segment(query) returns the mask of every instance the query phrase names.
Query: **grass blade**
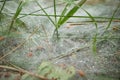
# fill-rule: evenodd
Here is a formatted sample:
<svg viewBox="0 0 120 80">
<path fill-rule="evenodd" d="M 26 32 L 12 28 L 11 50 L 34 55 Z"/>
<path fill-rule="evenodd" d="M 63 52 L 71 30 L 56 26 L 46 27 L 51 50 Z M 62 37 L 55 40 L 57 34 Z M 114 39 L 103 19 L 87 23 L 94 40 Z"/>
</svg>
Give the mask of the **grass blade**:
<svg viewBox="0 0 120 80">
<path fill-rule="evenodd" d="M 97 45 L 96 47 L 97 39 L 97 32 L 93 38 L 92 49 L 95 54 L 97 51 Z"/>
<path fill-rule="evenodd" d="M 21 11 L 23 6 L 23 2 L 21 1 L 18 7 L 14 16 L 14 18 L 17 18 Z"/>
<path fill-rule="evenodd" d="M 41 10 L 37 10 L 35 11 L 27 14 L 25 13 L 18 14 L 20 15 L 24 15 L 20 17 L 19 18 L 19 19 L 25 17 L 29 15 L 34 16 L 45 16 L 47 15 L 41 14 L 32 14 Z M 105 21 L 107 22 L 108 19 L 109 21 L 111 18 L 112 17 L 105 17 L 97 16 L 93 16 L 94 19 L 103 19 L 102 21 L 98 20 L 96 21 L 103 22 Z M 88 16 L 69 16 L 67 17 L 78 18 L 91 18 Z M 120 18 L 117 18 L 113 17 L 113 21 L 114 19 L 117 23 L 118 22 L 120 21 Z M 55 16 L 58 17 L 62 17 L 60 18 L 65 17 L 67 16 L 65 16 L 57 15 Z M 56 15 L 54 15 L 48 15 L 48 16 L 53 17 Z M 13 13 L 7 13 L 10 14 L 15 14 Z M 105 18 L 106 19 L 107 19 L 106 21 Z M 58 19 L 58 21 L 59 21 L 59 20 Z"/>
<path fill-rule="evenodd" d="M 13 25 L 15 21 L 20 13 L 24 4 L 26 4 L 22 1 L 20 2 L 15 14 L 14 15 L 12 19 L 12 21 L 10 25 L 10 27 L 8 33 L 10 33 L 10 32 L 13 27 Z"/>
<path fill-rule="evenodd" d="M 57 22 L 56 9 L 56 0 L 54 0 L 54 13 L 55 23 L 55 27 L 56 27 L 54 31 L 53 35 L 57 35 L 57 39 L 59 35 L 58 32 L 58 26 Z"/>
<path fill-rule="evenodd" d="M 56 24 L 57 22 L 56 11 L 56 0 L 54 0 L 54 13 L 55 17 L 54 15 L 55 21 Z"/>
<path fill-rule="evenodd" d="M 68 9 L 66 8 L 70 5 L 68 4 L 67 3 L 63 10 L 58 21 L 58 26 L 61 21 L 65 16 L 65 12 L 66 13 Z M 64 17 L 63 17 L 63 16 L 64 16 Z"/>
<path fill-rule="evenodd" d="M 96 21 L 92 15 L 87 11 L 84 9 L 83 10 L 88 14 L 89 18 L 93 21 L 91 22 L 94 22 L 96 29 L 98 29 L 98 26 Z"/>
<path fill-rule="evenodd" d="M 75 5 L 66 15 L 67 16 L 63 18 L 58 24 L 61 25 L 67 21 L 70 17 L 71 16 L 73 16 L 76 12 L 86 1 L 87 0 L 82 0 L 77 4 L 78 6 Z"/>
<path fill-rule="evenodd" d="M 118 5 L 113 14 L 112 15 L 112 16 L 105 30 L 106 31 L 107 31 L 111 24 L 113 19 L 114 19 L 115 14 L 118 10 L 120 7 L 120 5 Z"/>
<path fill-rule="evenodd" d="M 97 51 L 96 43 L 97 41 L 97 36 L 98 26 L 96 21 L 91 14 L 87 11 L 83 9 L 88 15 L 92 21 L 93 22 L 94 22 L 96 28 L 96 32 L 94 37 L 93 38 L 93 42 L 92 45 L 93 43 L 92 48 L 93 52 L 96 53 Z"/>
<path fill-rule="evenodd" d="M 6 0 L 4 0 L 3 4 L 0 11 L 0 15 L 2 13 L 2 9 L 3 10 L 6 3 Z"/>
</svg>

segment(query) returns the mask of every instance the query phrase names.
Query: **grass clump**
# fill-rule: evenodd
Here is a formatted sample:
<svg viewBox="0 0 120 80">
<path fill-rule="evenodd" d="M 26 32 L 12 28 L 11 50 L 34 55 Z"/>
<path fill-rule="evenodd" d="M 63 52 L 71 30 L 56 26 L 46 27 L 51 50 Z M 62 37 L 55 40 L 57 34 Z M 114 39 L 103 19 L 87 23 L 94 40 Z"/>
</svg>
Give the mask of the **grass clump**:
<svg viewBox="0 0 120 80">
<path fill-rule="evenodd" d="M 56 14 L 57 16 L 56 11 L 56 2 L 57 1 L 53 0 L 54 6 L 54 16 L 55 20 L 51 19 L 51 17 L 49 15 L 39 3 L 37 0 L 35 0 L 35 1 L 40 8 L 45 14 L 52 23 L 54 25 L 55 29 L 53 34 L 54 35 L 52 36 L 57 35 L 57 38 L 59 38 L 58 30 L 61 26 L 62 25 L 72 16 L 76 13 L 81 6 L 86 2 L 86 0 L 82 0 L 77 3 L 77 5 L 74 5 L 73 8 L 71 8 L 68 12 L 68 7 L 71 6 L 71 3 L 66 3 L 66 5 L 63 10 L 61 14 L 59 19 L 57 21 L 57 17 Z M 63 16 L 64 16 L 64 17 L 63 18 Z"/>
</svg>

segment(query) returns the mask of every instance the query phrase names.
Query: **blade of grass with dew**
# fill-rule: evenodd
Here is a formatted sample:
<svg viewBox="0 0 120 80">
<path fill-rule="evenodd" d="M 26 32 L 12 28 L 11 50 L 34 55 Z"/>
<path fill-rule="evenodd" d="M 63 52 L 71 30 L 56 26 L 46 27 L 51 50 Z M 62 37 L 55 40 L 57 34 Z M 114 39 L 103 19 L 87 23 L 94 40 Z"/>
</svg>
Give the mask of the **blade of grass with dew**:
<svg viewBox="0 0 120 80">
<path fill-rule="evenodd" d="M 48 14 L 44 9 L 39 3 L 37 0 L 35 0 L 36 3 L 45 14 L 55 27 L 56 27 L 56 25 L 53 20 L 52 20 Z"/>
<path fill-rule="evenodd" d="M 19 15 L 22 10 L 23 5 L 24 5 L 26 4 L 22 1 L 20 2 L 15 14 L 14 15 L 12 19 L 12 21 L 9 28 L 9 32 L 7 33 L 11 33 L 10 32 L 13 27 L 13 25 L 15 21 Z"/>
<path fill-rule="evenodd" d="M 115 14 L 118 10 L 120 7 L 120 5 L 118 5 L 113 14 L 112 15 L 112 16 L 105 30 L 105 33 L 107 31 L 111 24 L 113 19 L 114 19 Z"/>
<path fill-rule="evenodd" d="M 94 53 L 98 52 L 97 51 L 96 42 L 97 42 L 97 38 L 98 26 L 95 19 L 93 17 L 89 12 L 83 9 L 88 15 L 93 22 L 94 22 L 96 28 L 96 32 L 94 37 L 93 38 L 93 43 L 92 48 Z"/>
<path fill-rule="evenodd" d="M 76 12 L 86 1 L 87 0 L 81 0 L 80 3 L 79 1 L 77 5 L 79 6 L 76 6 L 76 5 L 68 12 L 64 18 L 60 21 L 59 22 L 58 24 L 61 25 L 65 23 L 70 17 L 71 16 L 73 16 Z M 60 26 L 59 25 L 59 27 L 60 27 Z"/>
</svg>

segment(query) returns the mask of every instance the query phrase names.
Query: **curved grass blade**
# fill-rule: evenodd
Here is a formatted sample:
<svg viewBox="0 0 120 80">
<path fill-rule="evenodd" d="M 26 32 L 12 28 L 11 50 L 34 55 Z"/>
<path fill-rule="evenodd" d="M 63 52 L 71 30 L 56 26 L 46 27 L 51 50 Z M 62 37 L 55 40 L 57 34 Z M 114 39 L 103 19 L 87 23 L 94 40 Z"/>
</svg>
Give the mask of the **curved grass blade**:
<svg viewBox="0 0 120 80">
<path fill-rule="evenodd" d="M 66 5 L 63 10 L 61 14 L 59 19 L 58 24 L 59 26 L 59 24 L 62 20 L 65 16 L 66 18 L 65 13 L 67 12 L 68 8 L 66 7 L 70 6 L 70 4 L 66 4 Z M 64 17 L 63 18 L 63 16 L 64 16 Z"/>
<path fill-rule="evenodd" d="M 66 15 L 58 24 L 61 25 L 65 23 L 70 17 L 71 16 L 73 16 L 76 12 L 86 1 L 87 0 L 82 0 L 76 5 L 78 6 L 75 5 Z M 60 27 L 60 26 L 59 25 L 59 27 Z"/>
<path fill-rule="evenodd" d="M 113 14 L 112 15 L 112 16 L 105 30 L 105 33 L 107 31 L 111 24 L 114 18 L 115 14 L 118 10 L 120 7 L 119 3 Z"/>
<path fill-rule="evenodd" d="M 97 41 L 97 36 L 98 26 L 96 21 L 91 14 L 87 11 L 83 9 L 88 15 L 92 21 L 93 22 L 94 22 L 96 28 L 96 32 L 94 37 L 93 38 L 93 42 L 92 45 L 93 43 L 92 48 L 93 52 L 96 53 L 97 51 L 96 43 Z"/>
<path fill-rule="evenodd" d="M 69 6 L 74 2 L 72 1 L 64 1 L 67 3 L 64 8 L 60 16 L 58 23 L 59 23 L 60 23 L 63 18 L 64 18 Z M 59 25 L 60 24 L 58 24 L 58 25 Z"/>
<path fill-rule="evenodd" d="M 88 14 L 89 18 L 93 21 L 91 22 L 94 22 L 96 29 L 98 29 L 98 26 L 96 21 L 92 15 L 87 11 L 84 9 L 83 10 Z"/>
</svg>

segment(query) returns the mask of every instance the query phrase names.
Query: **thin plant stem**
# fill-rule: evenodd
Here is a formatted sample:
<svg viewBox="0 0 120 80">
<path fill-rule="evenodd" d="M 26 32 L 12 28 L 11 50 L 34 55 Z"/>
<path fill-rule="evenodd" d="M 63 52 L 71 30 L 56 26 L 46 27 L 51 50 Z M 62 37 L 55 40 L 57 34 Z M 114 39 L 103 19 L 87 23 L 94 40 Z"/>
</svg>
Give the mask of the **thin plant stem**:
<svg viewBox="0 0 120 80">
<path fill-rule="evenodd" d="M 58 17 L 65 17 L 78 18 L 91 18 L 88 16 L 73 16 L 75 15 L 71 16 L 64 15 L 66 16 L 62 15 L 64 16 L 60 15 L 57 15 L 55 16 Z M 45 16 L 47 15 L 41 14 L 26 14 L 22 13 L 19 15 L 25 15 L 38 16 Z M 110 17 L 105 17 L 97 16 L 93 16 L 93 18 L 100 19 L 110 19 L 112 18 Z M 120 18 L 117 18 L 113 17 L 112 19 L 115 19 L 120 20 Z M 49 15 L 47 16 L 54 17 L 55 15 Z M 11 13 L 9 14 L 13 14 L 15 13 Z M 18 17 L 21 18 L 23 17 Z"/>
<path fill-rule="evenodd" d="M 56 10 L 56 0 L 54 0 L 54 10 L 55 20 L 55 24 L 56 22 L 57 23 L 57 21 Z M 56 28 L 57 26 L 58 25 L 56 23 L 56 25 Z"/>
<path fill-rule="evenodd" d="M 18 19 L 26 17 L 27 15 L 36 16 L 45 16 L 47 15 L 41 14 L 35 14 L 31 13 L 27 14 L 23 13 L 18 14 L 21 15 L 23 15 L 23 17 L 22 16 L 16 19 Z M 56 15 L 56 17 L 65 17 L 78 18 L 91 18 L 88 16 L 68 16 Z M 110 17 L 105 17 L 97 16 L 93 16 L 94 19 L 101 19 L 105 20 L 103 21 L 98 21 L 100 22 L 104 22 L 105 21 L 106 22 L 106 21 L 109 22 L 105 19 L 109 19 L 108 20 L 112 18 Z M 120 18 L 113 17 L 112 19 L 116 22 L 119 22 L 120 20 Z M 47 16 L 53 17 L 55 16 L 53 15 L 49 15 Z M 16 14 L 14 13 L 7 13 L 10 14 Z M 39 11 L 38 9 L 36 12 Z M 97 21 L 98 20 L 96 20 L 96 21 Z"/>
<path fill-rule="evenodd" d="M 70 4 L 66 4 L 66 5 L 63 10 L 61 14 L 61 15 L 58 16 L 57 14 L 57 17 L 60 17 L 58 23 L 60 23 L 61 20 L 65 17 L 66 17 L 65 14 L 67 12 L 68 8 L 66 7 L 70 6 Z M 60 24 L 58 24 L 58 25 L 59 25 Z"/>
<path fill-rule="evenodd" d="M 55 28 L 53 36 L 54 36 L 54 34 L 57 35 L 57 39 L 59 35 L 58 32 L 58 26 L 56 22 L 57 22 L 56 11 L 56 9 L 54 8 L 55 17 L 54 15 L 55 18 L 55 22 L 52 20 L 48 14 L 44 9 L 39 3 L 37 0 L 35 0 L 37 4 L 42 10 L 45 14 L 55 27 Z M 54 2 L 54 7 L 57 7 L 55 5 L 55 0 Z"/>
</svg>

